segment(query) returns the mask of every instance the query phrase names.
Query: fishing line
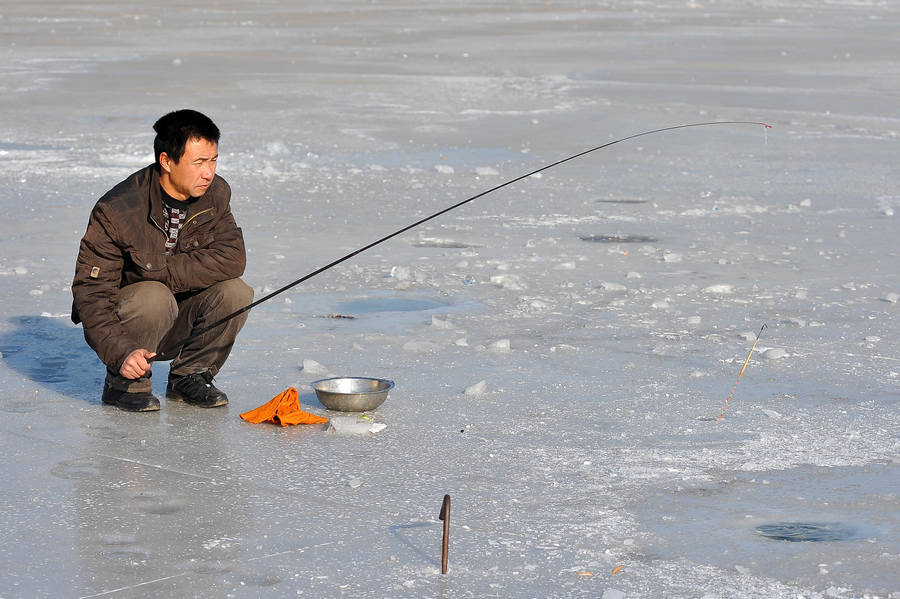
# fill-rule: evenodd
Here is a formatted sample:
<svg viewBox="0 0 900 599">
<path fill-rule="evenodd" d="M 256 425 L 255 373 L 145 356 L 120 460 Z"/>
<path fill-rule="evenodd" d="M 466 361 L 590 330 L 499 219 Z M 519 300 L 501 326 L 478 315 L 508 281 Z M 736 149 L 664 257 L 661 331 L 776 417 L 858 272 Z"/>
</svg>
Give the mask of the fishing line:
<svg viewBox="0 0 900 599">
<path fill-rule="evenodd" d="M 729 125 L 755 125 L 762 126 L 767 130 L 773 126 L 763 122 L 751 121 L 716 121 L 685 124 L 654 129 L 631 135 L 614 140 L 567 157 L 507 181 L 454 204 L 419 220 L 343 256 L 278 289 L 242 308 L 207 326 L 201 327 L 188 336 L 160 352 L 147 362 L 173 359 L 170 354 L 195 338 L 221 325 L 303 282 L 344 262 L 369 249 L 406 232 L 418 226 L 486 195 L 541 172 L 605 148 L 636 138 L 668 131 L 695 127 Z"/>
</svg>

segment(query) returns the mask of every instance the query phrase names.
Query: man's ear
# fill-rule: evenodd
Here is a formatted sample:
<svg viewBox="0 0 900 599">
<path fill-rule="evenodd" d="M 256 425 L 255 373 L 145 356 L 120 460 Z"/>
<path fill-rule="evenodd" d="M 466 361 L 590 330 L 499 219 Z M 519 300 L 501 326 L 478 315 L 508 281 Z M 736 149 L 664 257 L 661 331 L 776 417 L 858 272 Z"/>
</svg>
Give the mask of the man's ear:
<svg viewBox="0 0 900 599">
<path fill-rule="evenodd" d="M 159 158 L 159 162 L 162 169 L 169 173 L 171 172 L 171 162 L 172 162 L 170 158 L 166 152 L 161 152 Z"/>
</svg>

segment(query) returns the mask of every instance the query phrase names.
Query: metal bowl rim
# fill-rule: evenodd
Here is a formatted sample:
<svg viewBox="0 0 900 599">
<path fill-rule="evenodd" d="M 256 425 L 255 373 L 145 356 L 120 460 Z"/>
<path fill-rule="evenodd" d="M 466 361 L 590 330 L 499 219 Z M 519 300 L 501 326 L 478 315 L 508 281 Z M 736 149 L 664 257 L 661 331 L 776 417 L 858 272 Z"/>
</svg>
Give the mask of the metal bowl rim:
<svg viewBox="0 0 900 599">
<path fill-rule="evenodd" d="M 395 385 L 394 381 L 375 377 L 349 377 L 341 376 L 339 377 L 332 377 L 313 381 L 311 385 L 314 391 L 319 392 L 328 393 L 336 395 L 365 395 L 386 393 L 393 389 Z M 352 380 L 375 381 L 389 384 L 385 389 L 353 391 L 349 393 L 322 389 L 318 389 L 317 386 L 320 383 L 337 380 Z"/>
</svg>

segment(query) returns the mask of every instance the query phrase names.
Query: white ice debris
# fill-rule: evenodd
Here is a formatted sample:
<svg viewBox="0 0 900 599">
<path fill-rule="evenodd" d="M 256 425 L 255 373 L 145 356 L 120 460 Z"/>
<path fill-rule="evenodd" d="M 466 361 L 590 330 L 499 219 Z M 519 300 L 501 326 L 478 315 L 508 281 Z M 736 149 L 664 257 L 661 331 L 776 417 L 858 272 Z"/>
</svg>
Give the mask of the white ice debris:
<svg viewBox="0 0 900 599">
<path fill-rule="evenodd" d="M 454 325 L 449 320 L 443 319 L 433 315 L 432 317 L 431 324 L 434 328 L 439 329 L 446 330 L 453 329 Z"/>
<path fill-rule="evenodd" d="M 15 274 L 18 275 L 24 275 L 28 274 L 28 270 L 26 267 L 22 266 L 16 266 L 14 269 Z"/>
<path fill-rule="evenodd" d="M 745 341 L 755 341 L 757 338 L 757 333 L 752 331 L 747 331 L 739 334 L 738 337 Z"/>
<path fill-rule="evenodd" d="M 303 372 L 312 375 L 323 375 L 328 372 L 328 368 L 316 361 L 311 359 L 304 359 L 301 368 Z"/>
<path fill-rule="evenodd" d="M 490 277 L 490 282 L 499 288 L 510 290 L 523 290 L 527 288 L 519 276 L 512 274 L 502 274 L 498 275 L 494 275 Z"/>
<path fill-rule="evenodd" d="M 571 261 L 560 263 L 554 266 L 554 270 L 563 271 L 571 271 L 576 269 L 576 263 Z"/>
<path fill-rule="evenodd" d="M 760 410 L 767 416 L 772 419 L 779 420 L 783 418 L 783 415 L 778 412 L 774 410 L 764 408 Z"/>
<path fill-rule="evenodd" d="M 436 165 L 435 168 L 439 173 L 446 174 L 452 174 L 456 171 L 453 167 L 446 165 Z"/>
<path fill-rule="evenodd" d="M 640 273 L 635 271 L 631 271 L 626 274 L 626 278 L 629 279 L 639 279 L 643 277 L 644 276 Z"/>
<path fill-rule="evenodd" d="M 887 302 L 892 303 L 896 303 L 900 302 L 900 294 L 893 292 L 891 292 L 886 295 L 883 299 Z"/>
<path fill-rule="evenodd" d="M 475 170 L 476 174 L 480 176 L 496 176 L 500 174 L 495 168 L 489 167 L 477 167 Z"/>
<path fill-rule="evenodd" d="M 562 344 L 555 345 L 550 348 L 550 352 L 564 351 L 568 352 L 569 351 L 577 351 L 578 349 L 577 347 L 569 344 L 562 343 Z"/>
<path fill-rule="evenodd" d="M 488 351 L 491 351 L 497 353 L 510 353 L 511 349 L 510 339 L 501 339 L 491 343 L 487 347 Z"/>
<path fill-rule="evenodd" d="M 465 396 L 470 397 L 478 397 L 484 395 L 486 391 L 487 384 L 487 380 L 482 380 L 466 388 L 464 392 Z"/>
<path fill-rule="evenodd" d="M 605 281 L 601 281 L 599 285 L 600 288 L 606 291 L 627 291 L 627 286 L 617 283 Z"/>
<path fill-rule="evenodd" d="M 683 260 L 683 255 L 679 253 L 671 252 L 666 252 L 663 257 L 663 261 L 667 263 L 681 263 Z"/>
<path fill-rule="evenodd" d="M 601 599 L 625 599 L 626 595 L 625 593 L 619 590 L 615 589 L 607 589 L 602 593 Z"/>
<path fill-rule="evenodd" d="M 374 422 L 368 418 L 361 415 L 334 416 L 329 422 L 328 431 L 340 434 L 374 434 L 386 429 L 386 424 Z"/>
<path fill-rule="evenodd" d="M 439 349 L 438 345 L 430 341 L 418 340 L 411 340 L 403 344 L 403 350 L 412 353 L 429 353 L 437 351 Z"/>
<path fill-rule="evenodd" d="M 406 266 L 394 266 L 391 268 L 390 275 L 391 277 L 400 281 L 406 281 L 412 279 L 411 271 L 410 267 Z"/>
<path fill-rule="evenodd" d="M 699 325 L 702 321 L 702 317 L 697 315 L 693 315 L 695 316 L 690 316 L 687 320 L 688 324 L 695 325 Z"/>
<path fill-rule="evenodd" d="M 362 479 L 356 478 L 351 478 L 348 482 L 348 486 L 353 489 L 356 489 L 360 487 L 363 483 Z"/>
<path fill-rule="evenodd" d="M 455 339 L 454 344 L 459 347 L 466 347 L 469 345 L 466 337 Z"/>
<path fill-rule="evenodd" d="M 778 348 L 769 348 L 762 352 L 761 355 L 764 358 L 768 360 L 776 360 L 781 359 L 787 356 L 788 354 L 784 349 Z"/>
<path fill-rule="evenodd" d="M 734 286 L 729 284 L 715 284 L 706 287 L 702 289 L 702 293 L 713 294 L 719 294 L 723 295 L 728 294 L 732 294 L 734 291 Z"/>
</svg>

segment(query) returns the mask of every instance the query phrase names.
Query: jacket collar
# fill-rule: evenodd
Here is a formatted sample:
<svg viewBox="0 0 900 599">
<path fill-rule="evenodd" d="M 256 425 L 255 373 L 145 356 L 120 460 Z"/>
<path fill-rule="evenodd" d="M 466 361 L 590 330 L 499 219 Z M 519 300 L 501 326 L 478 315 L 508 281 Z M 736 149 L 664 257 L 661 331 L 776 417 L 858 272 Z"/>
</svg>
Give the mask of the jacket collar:
<svg viewBox="0 0 900 599">
<path fill-rule="evenodd" d="M 159 219 L 163 213 L 164 202 L 162 198 L 162 191 L 159 173 L 159 165 L 153 164 L 146 168 L 149 174 L 149 211 L 148 218 L 155 225 L 164 231 L 168 228 L 166 223 L 161 224 Z M 213 185 L 211 185 L 209 190 L 202 196 L 190 202 L 189 214 L 195 213 L 199 210 L 204 210 L 213 206 L 213 201 L 211 192 Z"/>
</svg>

